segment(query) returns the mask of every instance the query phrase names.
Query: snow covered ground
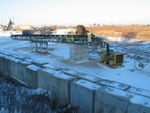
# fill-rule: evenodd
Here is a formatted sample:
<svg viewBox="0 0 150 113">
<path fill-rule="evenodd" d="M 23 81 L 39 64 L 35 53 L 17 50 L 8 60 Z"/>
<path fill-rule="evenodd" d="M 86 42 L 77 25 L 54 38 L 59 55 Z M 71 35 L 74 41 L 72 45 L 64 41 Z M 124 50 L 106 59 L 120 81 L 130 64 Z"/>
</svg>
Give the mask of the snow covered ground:
<svg viewBox="0 0 150 113">
<path fill-rule="evenodd" d="M 12 34 L 19 35 L 23 33 L 19 31 L 0 31 L 0 36 L 11 36 Z"/>
<path fill-rule="evenodd" d="M 30 50 L 31 44 L 29 41 L 22 41 L 14 40 L 9 37 L 0 37 L 0 52 L 3 52 L 22 57 L 26 57 L 35 60 L 41 61 L 48 62 L 50 65 L 59 67 L 64 68 L 72 69 L 76 71 L 89 74 L 103 79 L 115 81 L 129 85 L 133 86 L 134 87 L 144 89 L 148 91 L 150 91 L 150 62 L 148 61 L 150 57 L 147 57 L 148 54 L 150 54 L 150 43 L 137 43 L 119 42 L 109 42 L 111 46 L 111 48 L 117 51 L 121 51 L 125 53 L 124 65 L 125 66 L 120 68 L 114 69 L 110 68 L 103 65 L 99 64 L 100 58 L 98 53 L 90 53 L 89 56 L 89 60 L 85 62 L 78 62 L 78 63 L 70 61 L 70 44 L 53 43 L 49 43 L 49 53 L 47 54 L 40 54 L 35 52 L 31 52 Z M 140 53 L 137 51 L 139 50 L 147 52 L 143 57 L 147 59 L 146 62 L 147 65 L 140 71 L 135 68 L 134 64 L 135 60 L 134 58 L 136 54 L 136 53 Z M 135 47 L 136 48 L 136 52 L 134 52 Z"/>
</svg>

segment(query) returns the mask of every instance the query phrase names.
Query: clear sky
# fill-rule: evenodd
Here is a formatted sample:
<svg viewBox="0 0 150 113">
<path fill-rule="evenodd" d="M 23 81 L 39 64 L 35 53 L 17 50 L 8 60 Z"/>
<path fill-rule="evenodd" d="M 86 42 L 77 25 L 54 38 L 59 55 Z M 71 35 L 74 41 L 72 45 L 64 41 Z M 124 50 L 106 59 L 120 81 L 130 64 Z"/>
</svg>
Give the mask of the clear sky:
<svg viewBox="0 0 150 113">
<path fill-rule="evenodd" d="M 13 16 L 15 20 L 15 24 L 18 25 L 37 25 L 35 26 L 44 25 L 68 25 L 87 24 L 91 24 L 95 23 L 104 24 L 150 24 L 150 0 L 0 0 L 0 19 L 3 25 L 8 23 L 8 17 L 9 17 Z"/>
</svg>

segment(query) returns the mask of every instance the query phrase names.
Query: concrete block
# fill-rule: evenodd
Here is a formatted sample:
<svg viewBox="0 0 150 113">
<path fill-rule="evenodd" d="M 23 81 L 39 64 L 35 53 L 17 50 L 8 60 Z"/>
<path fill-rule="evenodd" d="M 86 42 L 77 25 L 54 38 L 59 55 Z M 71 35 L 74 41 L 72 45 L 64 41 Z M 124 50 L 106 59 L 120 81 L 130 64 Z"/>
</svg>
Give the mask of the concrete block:
<svg viewBox="0 0 150 113">
<path fill-rule="evenodd" d="M 83 73 L 72 70 L 68 69 L 64 69 L 63 71 L 62 69 L 62 72 L 68 75 L 74 76 L 78 78 L 79 79 L 84 79 L 88 81 L 95 82 L 102 80 L 103 79 L 101 79 L 97 77 L 96 77 Z"/>
<path fill-rule="evenodd" d="M 48 64 L 48 63 L 41 61 L 34 60 L 31 62 L 35 65 L 40 66 L 38 67 L 43 67 L 43 65 Z"/>
<path fill-rule="evenodd" d="M 7 75 L 7 71 L 8 65 L 7 67 L 7 62 L 6 57 L 8 56 L 4 56 L 2 59 L 3 65 L 3 72 L 1 72 L 5 75 Z"/>
<path fill-rule="evenodd" d="M 2 70 L 2 54 L 0 52 L 0 74 Z"/>
<path fill-rule="evenodd" d="M 9 56 L 3 55 L 5 56 L 1 57 L 2 65 L 2 74 L 9 76 L 10 74 L 10 63 Z"/>
<path fill-rule="evenodd" d="M 144 96 L 138 96 L 138 95 L 134 97 L 130 100 L 130 103 L 128 107 L 128 112 L 126 113 L 150 113 L 150 98 L 142 97 Z"/>
<path fill-rule="evenodd" d="M 21 60 L 14 57 L 13 56 L 10 60 L 10 65 L 11 69 L 10 67 L 11 73 L 10 75 L 15 78 L 18 78 L 19 80 L 18 68 L 19 70 L 19 65 L 18 64 Z"/>
<path fill-rule="evenodd" d="M 7 56 L 3 54 L 0 54 L 0 72 L 2 75 L 5 71 L 4 70 L 4 58 Z"/>
<path fill-rule="evenodd" d="M 96 91 L 95 96 L 95 108 L 94 113 L 126 113 L 130 99 L 132 99 L 135 95 L 131 93 L 117 89 L 109 87 L 104 87 Z"/>
<path fill-rule="evenodd" d="M 26 77 L 26 66 L 32 64 L 30 62 L 24 61 L 16 58 L 12 58 L 14 59 L 11 59 L 10 63 L 11 69 L 11 76 L 12 76 L 17 79 L 21 81 L 25 81 Z"/>
<path fill-rule="evenodd" d="M 52 101 L 55 101 L 57 106 L 58 105 L 60 106 L 62 105 L 66 105 L 70 103 L 70 93 L 69 95 L 70 89 L 70 82 L 76 79 L 76 78 L 65 74 L 58 71 L 52 70 L 53 69 L 44 68 L 46 69 L 38 70 L 38 88 L 43 88 L 48 90 L 52 92 L 52 96 L 54 100 Z"/>
<path fill-rule="evenodd" d="M 19 55 L 11 55 L 14 57 L 21 60 L 25 60 L 26 58 L 26 57 Z M 10 55 L 10 54 L 9 53 L 9 55 Z"/>
<path fill-rule="evenodd" d="M 113 81 L 107 80 L 102 80 L 95 83 L 97 83 L 97 84 L 105 86 L 113 87 L 117 89 L 126 90 L 131 86 L 127 85 Z"/>
<path fill-rule="evenodd" d="M 5 69 L 7 73 L 7 75 L 11 76 L 12 70 L 12 68 L 15 68 L 15 65 L 12 65 L 12 61 L 17 60 L 15 61 L 19 60 L 17 59 L 12 56 L 6 56 L 8 57 L 4 57 L 6 58 L 5 63 L 6 64 Z"/>
<path fill-rule="evenodd" d="M 36 89 L 34 88 L 38 88 L 37 85 L 38 87 L 37 83 L 38 79 L 38 70 L 41 69 L 41 68 L 35 65 L 29 65 L 25 68 L 27 68 L 26 71 L 26 73 L 25 80 L 24 80 L 30 87 Z"/>
<path fill-rule="evenodd" d="M 62 68 L 58 66 L 54 66 L 50 64 L 47 64 L 43 65 L 43 68 L 48 68 L 54 70 L 61 70 Z"/>
<path fill-rule="evenodd" d="M 136 94 L 150 98 L 150 91 L 148 91 L 146 90 L 133 87 L 132 87 L 127 90 L 128 91 Z"/>
<path fill-rule="evenodd" d="M 84 80 L 77 80 L 79 81 L 75 81 L 71 83 L 71 89 L 70 93 L 71 97 L 70 96 L 71 103 L 70 101 L 71 106 L 79 106 L 79 108 L 78 113 L 94 113 L 94 105 L 95 91 L 101 88 L 101 86 L 91 82 Z"/>
<path fill-rule="evenodd" d="M 16 78 L 21 81 L 25 81 L 26 77 L 26 66 L 30 65 L 31 63 L 26 61 L 20 60 L 18 60 L 20 61 L 16 63 L 15 66 L 17 68 L 15 74 L 14 72 L 15 76 L 14 74 L 15 78 Z M 12 69 L 12 71 L 13 71 L 13 70 Z"/>
<path fill-rule="evenodd" d="M 88 58 L 88 48 L 87 44 L 71 44 L 70 47 L 70 59 L 73 61 L 78 61 L 87 60 Z"/>
</svg>

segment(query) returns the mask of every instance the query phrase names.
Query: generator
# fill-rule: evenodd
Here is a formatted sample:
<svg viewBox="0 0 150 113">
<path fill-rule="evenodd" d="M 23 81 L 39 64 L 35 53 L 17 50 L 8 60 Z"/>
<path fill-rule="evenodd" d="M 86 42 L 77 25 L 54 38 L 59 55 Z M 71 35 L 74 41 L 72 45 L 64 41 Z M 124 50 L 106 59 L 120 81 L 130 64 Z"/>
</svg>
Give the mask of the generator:
<svg viewBox="0 0 150 113">
<path fill-rule="evenodd" d="M 100 57 L 100 63 L 101 63 L 109 67 L 115 67 L 122 66 L 124 57 L 124 54 L 120 52 L 113 52 L 113 51 L 109 49 L 109 44 L 107 44 L 107 46 L 106 50 L 102 51 L 101 50 Z"/>
</svg>

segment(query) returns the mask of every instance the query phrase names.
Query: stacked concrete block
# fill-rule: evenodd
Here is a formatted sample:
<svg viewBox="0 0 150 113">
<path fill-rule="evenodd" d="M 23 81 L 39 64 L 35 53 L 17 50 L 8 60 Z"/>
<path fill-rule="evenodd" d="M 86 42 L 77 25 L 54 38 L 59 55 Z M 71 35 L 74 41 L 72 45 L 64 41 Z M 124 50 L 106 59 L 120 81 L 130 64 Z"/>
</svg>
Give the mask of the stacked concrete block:
<svg viewBox="0 0 150 113">
<path fill-rule="evenodd" d="M 2 54 L 0 56 L 0 62 L 1 66 L 0 67 L 0 71 L 2 74 L 11 76 L 12 75 L 16 75 L 16 73 L 18 69 L 16 66 L 20 60 L 15 58 L 15 57 Z"/>
<path fill-rule="evenodd" d="M 7 55 L 1 54 L 0 55 L 0 72 L 1 74 L 4 73 L 4 59 L 6 56 Z"/>
<path fill-rule="evenodd" d="M 35 65 L 40 66 L 38 67 L 43 67 L 43 65 L 48 64 L 48 63 L 41 61 L 34 60 L 31 62 Z"/>
<path fill-rule="evenodd" d="M 2 71 L 2 54 L 0 52 L 0 74 Z"/>
<path fill-rule="evenodd" d="M 35 65 L 29 65 L 25 68 L 27 68 L 26 71 L 26 76 L 24 81 L 30 86 L 30 87 L 36 89 L 34 88 L 39 88 L 37 86 L 39 85 L 37 84 L 38 78 L 38 70 L 41 69 L 41 68 Z"/>
<path fill-rule="evenodd" d="M 15 78 L 18 78 L 19 79 L 18 71 L 19 67 L 18 64 L 21 60 L 14 57 L 10 59 L 10 64 L 11 76 Z"/>
<path fill-rule="evenodd" d="M 88 45 L 86 44 L 71 44 L 70 47 L 70 60 L 73 61 L 81 61 L 89 59 L 88 58 Z"/>
<path fill-rule="evenodd" d="M 68 69 L 64 69 L 63 71 L 62 69 L 62 72 L 68 75 L 74 76 L 78 78 L 79 79 L 84 79 L 88 81 L 95 82 L 101 81 L 102 79 L 96 77 L 83 73 L 72 70 Z"/>
<path fill-rule="evenodd" d="M 17 66 L 17 75 L 16 76 L 19 80 L 24 81 L 26 80 L 26 66 L 30 65 L 31 63 L 32 62 L 24 61 L 20 60 L 17 64 L 16 68 Z"/>
<path fill-rule="evenodd" d="M 113 87 L 117 89 L 124 90 L 126 90 L 131 86 L 127 85 L 113 81 L 107 80 L 102 80 L 95 83 L 97 83 L 97 84 L 105 86 Z"/>
<path fill-rule="evenodd" d="M 128 106 L 130 99 L 132 99 L 135 95 L 131 93 L 117 89 L 109 87 L 105 87 L 101 88 L 102 89 L 96 91 L 95 98 L 95 108 L 94 113 L 126 113 L 127 111 Z"/>
<path fill-rule="evenodd" d="M 0 58 L 1 56 L 0 60 L 1 64 L 1 69 L 0 69 L 2 74 L 7 75 L 9 76 L 10 74 L 10 59 L 9 61 L 10 57 L 11 56 L 3 55 L 1 54 Z"/>
<path fill-rule="evenodd" d="M 45 64 L 44 66 L 43 64 L 43 68 L 48 68 L 54 70 L 61 70 L 62 68 L 63 67 L 55 66 L 54 66 L 50 64 Z"/>
<path fill-rule="evenodd" d="M 56 105 L 61 106 L 69 104 L 70 100 L 70 93 L 69 95 L 70 89 L 70 82 L 76 79 L 77 78 L 61 73 L 61 72 L 46 68 L 45 69 L 39 70 L 38 71 L 38 88 L 43 88 L 48 90 L 52 92 L 52 96 L 54 100 L 52 100 L 56 102 Z"/>
<path fill-rule="evenodd" d="M 21 60 L 24 60 L 26 57 L 19 55 L 11 55 L 14 57 Z"/>
<path fill-rule="evenodd" d="M 29 62 L 25 61 L 17 59 L 18 60 L 14 59 L 16 60 L 11 61 L 11 75 L 15 78 L 22 81 L 25 81 L 26 77 L 26 66 L 32 64 Z"/>
<path fill-rule="evenodd" d="M 4 74 L 8 76 L 10 75 L 10 63 L 9 56 L 5 56 L 7 57 L 4 57 L 3 62 L 4 60 L 3 64 L 4 62 L 4 69 L 5 73 Z"/>
<path fill-rule="evenodd" d="M 133 87 L 132 87 L 128 89 L 128 91 L 136 94 L 144 96 L 150 98 L 150 91 L 146 90 Z"/>
<path fill-rule="evenodd" d="M 130 100 L 130 103 L 128 107 L 128 112 L 126 113 L 150 113 L 150 98 L 142 97 L 144 96 L 138 96 L 138 95 L 134 97 Z"/>
<path fill-rule="evenodd" d="M 15 66 L 15 65 L 12 64 L 12 62 L 16 61 L 16 62 L 21 60 L 14 58 L 16 57 L 11 56 L 7 56 L 6 58 L 5 56 L 5 65 L 7 66 L 4 66 L 8 68 L 5 69 L 8 75 L 11 76 L 13 74 L 11 73 L 15 71 L 11 69 L 16 67 Z M 15 68 L 15 70 L 16 70 L 16 69 Z"/>
<path fill-rule="evenodd" d="M 75 81 L 71 83 L 71 87 L 70 96 L 71 94 L 70 100 L 71 100 L 70 102 L 71 106 L 77 107 L 77 106 L 79 107 L 78 112 L 79 113 L 94 113 L 94 105 L 95 91 L 101 88 L 101 86 L 91 82 L 84 80 L 77 80 L 79 81 Z"/>
</svg>

